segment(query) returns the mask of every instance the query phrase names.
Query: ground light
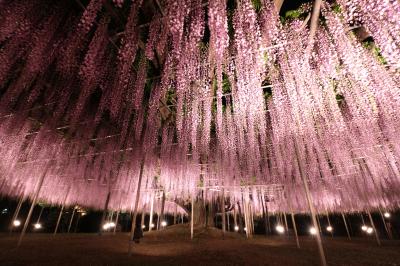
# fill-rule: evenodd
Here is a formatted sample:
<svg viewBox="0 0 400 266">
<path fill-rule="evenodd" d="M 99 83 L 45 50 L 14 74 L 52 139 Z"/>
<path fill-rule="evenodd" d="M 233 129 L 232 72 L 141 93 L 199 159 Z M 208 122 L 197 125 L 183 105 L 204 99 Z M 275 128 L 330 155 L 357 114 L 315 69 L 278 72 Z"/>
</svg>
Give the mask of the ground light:
<svg viewBox="0 0 400 266">
<path fill-rule="evenodd" d="M 391 214 L 389 212 L 385 212 L 384 215 L 384 217 L 389 218 L 391 217 Z"/>
<path fill-rule="evenodd" d="M 150 226 L 152 228 L 156 227 L 155 226 L 153 222 Z"/>
<path fill-rule="evenodd" d="M 331 226 L 329 226 L 325 229 L 329 232 L 332 232 L 333 231 L 333 227 Z"/>
<path fill-rule="evenodd" d="M 365 225 L 364 225 L 361 227 L 362 231 L 367 231 L 368 227 Z"/>
<path fill-rule="evenodd" d="M 283 234 L 284 232 L 285 231 L 283 226 L 281 225 L 277 225 L 275 229 L 276 229 L 276 230 L 279 234 Z"/>
<path fill-rule="evenodd" d="M 366 231 L 368 234 L 372 234 L 373 233 L 373 229 L 374 228 L 368 227 Z"/>
<path fill-rule="evenodd" d="M 239 231 L 239 226 L 236 225 L 234 228 L 235 231 Z"/>
<path fill-rule="evenodd" d="M 142 229 L 145 229 L 147 227 L 144 225 L 142 225 Z"/>
<path fill-rule="evenodd" d="M 244 227 L 244 231 L 247 231 L 247 229 L 248 228 Z"/>
<path fill-rule="evenodd" d="M 113 222 L 108 222 L 110 223 L 105 223 L 103 226 L 103 230 L 107 230 L 116 226 L 117 225 Z"/>
<path fill-rule="evenodd" d="M 13 223 L 14 228 L 15 227 L 19 227 L 21 225 L 21 221 L 17 220 L 14 220 Z"/>
<path fill-rule="evenodd" d="M 35 223 L 34 225 L 34 229 L 38 229 L 37 230 L 42 228 L 42 225 L 39 223 Z"/>
<path fill-rule="evenodd" d="M 166 221 L 162 221 L 161 224 L 162 227 L 166 227 L 167 226 L 167 222 Z"/>
<path fill-rule="evenodd" d="M 312 226 L 309 230 L 309 231 L 311 235 L 316 235 L 317 234 L 317 230 L 313 227 Z"/>
</svg>

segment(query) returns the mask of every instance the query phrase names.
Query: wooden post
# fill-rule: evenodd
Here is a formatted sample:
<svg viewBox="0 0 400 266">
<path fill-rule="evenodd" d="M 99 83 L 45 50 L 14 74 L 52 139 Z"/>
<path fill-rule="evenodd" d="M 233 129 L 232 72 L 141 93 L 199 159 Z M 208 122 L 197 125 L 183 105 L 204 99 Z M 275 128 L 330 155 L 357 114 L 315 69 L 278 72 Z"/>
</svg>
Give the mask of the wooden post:
<svg viewBox="0 0 400 266">
<path fill-rule="evenodd" d="M 70 220 L 68 228 L 67 233 L 69 233 L 71 228 L 74 216 L 76 211 L 76 207 L 74 205 L 73 210 Z"/>
<path fill-rule="evenodd" d="M 310 211 L 314 228 L 318 227 L 316 218 L 316 214 L 315 211 L 311 194 L 309 190 L 309 189 L 306 177 L 303 171 L 303 169 L 300 161 L 300 157 L 296 141 L 294 140 L 293 139 L 296 154 L 299 171 L 303 183 L 307 201 L 309 206 Z M 321 265 L 326 266 L 327 266 L 326 258 L 325 255 L 320 234 L 318 230 L 316 230 L 316 237 L 321 263 Z"/>
<path fill-rule="evenodd" d="M 244 230 L 243 225 L 243 216 L 241 208 L 242 209 L 240 206 L 240 202 L 239 201 L 237 202 L 238 208 L 238 220 L 239 232 L 242 233 L 243 233 Z M 243 205 L 243 199 L 242 201 L 242 207 Z"/>
<path fill-rule="evenodd" d="M 344 213 L 342 211 L 341 215 L 342 213 L 342 218 L 344 223 L 347 234 L 349 240 L 351 240 L 350 232 L 349 231 L 345 217 Z"/>
<path fill-rule="evenodd" d="M 291 202 L 289 199 L 289 204 L 291 215 L 291 217 L 293 228 L 296 241 L 297 248 L 300 248 L 299 240 L 298 236 L 297 227 L 295 222 L 295 218 L 292 207 Z"/>
<path fill-rule="evenodd" d="M 26 230 L 28 226 L 35 206 L 42 187 L 43 183 L 44 180 L 48 170 L 50 167 L 50 163 L 48 163 L 46 168 L 42 175 L 41 176 L 38 182 L 32 203 L 27 217 L 25 221 L 24 226 L 19 238 L 17 246 L 19 247 L 21 245 L 22 241 L 23 238 L 26 232 Z"/>
<path fill-rule="evenodd" d="M 11 235 L 14 226 L 14 222 L 17 218 L 19 214 L 19 212 L 24 200 L 24 198 L 21 194 L 21 197 L 19 201 L 15 211 L 12 218 L 10 225 L 9 232 Z"/>
<path fill-rule="evenodd" d="M 314 38 L 317 30 L 319 18 L 320 11 L 322 4 L 322 0 L 314 0 L 310 25 L 309 38 L 309 43 L 306 48 L 305 53 L 306 61 L 311 56 L 311 52 L 314 42 Z"/>
<path fill-rule="evenodd" d="M 40 221 L 40 219 L 44 210 L 45 207 L 43 205 L 42 207 L 37 220 L 36 223 L 37 225 Z"/>
<path fill-rule="evenodd" d="M 116 217 L 115 222 L 115 226 L 113 232 L 114 236 L 116 234 L 116 230 L 118 225 L 118 222 L 120 211 L 118 211 Z"/>
<path fill-rule="evenodd" d="M 320 232 L 321 233 L 322 233 L 322 229 L 320 221 L 320 217 L 317 213 L 316 220 L 317 218 L 318 228 Z"/>
<path fill-rule="evenodd" d="M 250 203 L 249 204 L 249 208 L 251 220 L 250 219 L 251 225 L 251 237 L 254 233 L 254 209 Z"/>
<path fill-rule="evenodd" d="M 194 227 L 194 195 L 192 195 L 191 210 L 191 238 L 193 241 Z"/>
<path fill-rule="evenodd" d="M 157 213 L 157 224 L 156 229 L 159 230 L 160 228 L 160 214 Z"/>
<path fill-rule="evenodd" d="M 377 230 L 376 229 L 371 215 L 369 210 L 368 209 L 368 214 L 370 222 L 375 234 L 375 236 L 378 246 L 382 245 L 381 244 L 378 234 Z"/>
<path fill-rule="evenodd" d="M 62 215 L 64 209 L 64 205 L 62 205 L 59 215 L 56 225 L 53 235 L 55 236 L 58 230 L 59 225 Z"/>
<path fill-rule="evenodd" d="M 76 233 L 78 228 L 79 222 L 82 215 L 81 214 L 79 215 L 78 216 L 77 220 L 75 224 L 74 233 Z"/>
<path fill-rule="evenodd" d="M 237 217 L 236 208 L 234 208 L 233 219 L 234 217 L 234 231 L 237 225 L 238 226 L 237 222 L 237 218 L 236 215 Z"/>
<path fill-rule="evenodd" d="M 265 207 L 267 219 L 268 232 L 271 233 L 271 226 L 269 213 L 268 206 L 267 202 L 265 202 Z"/>
<path fill-rule="evenodd" d="M 249 234 L 249 237 L 251 237 L 252 227 L 251 220 L 252 222 L 251 216 L 250 203 L 249 202 L 245 203 L 246 205 L 247 221 L 247 230 Z"/>
<path fill-rule="evenodd" d="M 331 224 L 329 216 L 329 212 L 327 210 L 326 212 L 328 224 L 331 228 L 332 227 Z M 333 236 L 333 227 L 331 231 L 330 232 L 332 238 Z"/>
<path fill-rule="evenodd" d="M 161 225 L 161 229 L 165 229 L 162 226 L 162 222 L 164 221 L 165 217 L 164 217 L 165 201 L 165 192 L 163 189 L 162 196 L 161 210 L 159 222 Z"/>
<path fill-rule="evenodd" d="M 384 227 L 386 232 L 390 240 L 391 239 L 393 238 L 391 233 L 388 228 L 386 224 L 385 218 L 380 208 L 379 209 L 380 214 Z"/>
<path fill-rule="evenodd" d="M 265 201 L 264 203 L 265 199 L 263 192 L 262 191 L 261 199 L 261 203 L 262 211 L 264 222 L 265 235 L 267 236 L 268 234 L 268 222 L 266 213 L 265 208 Z"/>
<path fill-rule="evenodd" d="M 286 233 L 287 235 L 289 230 L 288 229 L 288 225 L 287 220 L 286 213 L 283 213 L 284 217 L 285 227 Z"/>
<path fill-rule="evenodd" d="M 230 231 L 230 217 L 229 213 L 226 213 L 227 225 L 227 230 Z"/>
<path fill-rule="evenodd" d="M 137 211 L 139 203 L 140 195 L 141 184 L 142 180 L 144 167 L 145 162 L 145 158 L 144 156 L 141 162 L 140 167 L 140 168 L 138 184 L 137 188 L 136 195 L 134 210 L 131 228 L 130 237 L 129 242 L 128 251 L 129 257 L 131 254 L 131 244 L 133 240 L 134 233 L 136 226 Z"/>
<path fill-rule="evenodd" d="M 102 228 L 105 223 L 108 207 L 109 202 L 110 198 L 110 194 L 111 194 L 110 188 L 109 187 L 109 191 L 108 191 L 104 207 L 101 221 L 100 226 L 98 233 L 100 236 L 102 233 L 102 229 L 104 228 Z"/>
<path fill-rule="evenodd" d="M 221 202 L 222 218 L 222 238 L 224 239 L 226 228 L 225 226 L 226 222 L 225 204 L 224 193 L 224 187 L 222 190 Z"/>
<path fill-rule="evenodd" d="M 153 218 L 154 204 L 154 199 L 155 195 L 153 194 L 151 198 L 151 206 L 150 210 L 149 225 L 149 231 L 152 231 L 152 226 L 151 226 L 153 222 Z"/>
<path fill-rule="evenodd" d="M 114 221 L 113 220 L 114 215 L 114 211 L 111 211 L 111 213 L 109 213 L 107 221 L 108 220 L 110 222 Z"/>
<path fill-rule="evenodd" d="M 177 204 L 175 204 L 175 208 L 176 206 L 174 213 L 173 222 L 174 226 L 177 222 Z"/>
<path fill-rule="evenodd" d="M 331 226 L 330 217 L 329 219 L 329 214 L 327 211 L 326 213 L 328 224 L 328 226 Z"/>
<path fill-rule="evenodd" d="M 291 216 L 292 222 L 295 235 L 296 242 L 297 248 L 301 248 L 300 247 L 298 236 L 297 229 L 295 221 L 295 218 L 293 213 L 292 211 Z"/>
<path fill-rule="evenodd" d="M 141 215 L 141 223 L 140 225 L 143 231 L 144 228 L 144 226 L 145 212 L 144 207 L 143 207 Z"/>
<path fill-rule="evenodd" d="M 251 236 L 251 232 L 252 228 L 251 223 L 251 219 L 249 209 L 249 204 L 245 199 L 244 204 L 244 208 L 245 220 L 246 234 L 247 238 L 250 238 Z"/>
<path fill-rule="evenodd" d="M 246 230 L 244 230 L 246 234 L 246 238 L 249 238 L 249 233 L 248 235 L 249 229 L 248 223 L 247 212 L 247 205 L 245 201 L 244 202 L 242 198 L 243 205 L 243 209 L 244 217 L 245 225 L 244 229 Z"/>
<path fill-rule="evenodd" d="M 278 213 L 274 213 L 273 211 L 272 216 L 275 216 L 275 224 L 280 224 L 281 226 L 280 216 L 278 211 Z"/>
<path fill-rule="evenodd" d="M 63 203 L 60 212 L 56 225 L 53 235 L 54 236 L 55 236 L 58 230 L 59 225 L 62 215 L 64 208 L 65 205 L 68 197 L 69 193 L 71 187 L 69 187 L 69 188 L 66 195 Z"/>
</svg>

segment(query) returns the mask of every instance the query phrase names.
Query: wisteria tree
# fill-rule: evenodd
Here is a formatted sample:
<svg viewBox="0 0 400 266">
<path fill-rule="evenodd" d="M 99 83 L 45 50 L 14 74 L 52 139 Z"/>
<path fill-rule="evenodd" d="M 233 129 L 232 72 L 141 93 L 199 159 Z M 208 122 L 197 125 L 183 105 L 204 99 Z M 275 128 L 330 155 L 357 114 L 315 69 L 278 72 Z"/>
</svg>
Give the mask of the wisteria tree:
<svg viewBox="0 0 400 266">
<path fill-rule="evenodd" d="M 400 201 L 400 138 L 400 89 L 399 61 L 400 55 L 400 5 L 398 1 L 358 0 L 324 2 L 315 19 L 311 3 L 301 5 L 297 10 L 278 15 L 283 1 L 233 1 L 217 0 L 206 3 L 200 0 L 126 1 L 79 0 L 75 1 L 0 1 L 0 193 L 20 198 L 39 199 L 50 204 L 76 204 L 101 209 L 148 211 L 155 196 L 161 193 L 166 201 L 182 205 L 181 213 L 193 204 L 197 226 L 212 226 L 216 214 L 231 211 L 245 215 L 245 223 L 250 221 L 249 215 L 262 215 L 266 212 L 309 213 L 309 198 L 317 213 L 362 211 L 383 208 L 398 208 Z M 175 209 L 167 204 L 166 213 Z M 367 34 L 360 38 L 360 28 Z"/>
</svg>

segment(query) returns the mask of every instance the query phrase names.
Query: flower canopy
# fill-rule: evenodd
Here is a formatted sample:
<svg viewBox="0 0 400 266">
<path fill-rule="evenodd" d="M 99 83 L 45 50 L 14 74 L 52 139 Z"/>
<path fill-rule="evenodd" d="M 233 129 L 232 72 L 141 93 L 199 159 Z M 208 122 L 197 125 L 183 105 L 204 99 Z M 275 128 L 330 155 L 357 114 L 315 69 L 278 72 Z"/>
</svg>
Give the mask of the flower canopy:
<svg viewBox="0 0 400 266">
<path fill-rule="evenodd" d="M 6 0 L 0 3 L 0 194 L 32 198 L 37 191 L 39 199 L 54 204 L 77 204 L 101 209 L 110 192 L 109 208 L 131 210 L 137 193 L 141 191 L 139 208 L 147 209 L 152 196 L 163 191 L 169 201 L 184 201 L 199 195 L 210 201 L 222 195 L 231 202 L 250 201 L 257 212 L 266 203 L 271 211 L 304 212 L 308 210 L 303 181 L 308 184 L 316 211 L 358 211 L 377 208 L 398 208 L 400 201 L 400 3 L 396 0 L 342 0 L 323 2 L 315 36 L 310 40 L 309 18 L 312 10 L 310 3 L 282 17 L 270 0 L 211 1 L 193 0 L 144 0 L 84 1 Z M 359 38 L 356 32 L 361 29 L 368 33 L 366 41 Z M 142 165 L 143 179 L 137 189 Z"/>
</svg>

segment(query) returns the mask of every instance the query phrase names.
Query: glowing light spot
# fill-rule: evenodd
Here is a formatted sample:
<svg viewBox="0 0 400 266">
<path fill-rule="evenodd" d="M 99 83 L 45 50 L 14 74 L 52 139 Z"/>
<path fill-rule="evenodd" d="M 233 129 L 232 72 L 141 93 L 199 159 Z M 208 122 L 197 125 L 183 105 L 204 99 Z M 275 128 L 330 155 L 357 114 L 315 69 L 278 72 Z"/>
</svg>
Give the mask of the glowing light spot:
<svg viewBox="0 0 400 266">
<path fill-rule="evenodd" d="M 167 222 L 166 221 L 162 221 L 161 224 L 162 227 L 166 227 L 167 226 Z"/>
<path fill-rule="evenodd" d="M 41 229 L 42 227 L 40 223 L 36 223 L 35 225 L 34 223 L 34 228 L 37 229 Z"/>
<path fill-rule="evenodd" d="M 107 230 L 116 226 L 117 225 L 113 222 L 107 222 L 109 223 L 105 223 L 103 226 L 103 230 Z"/>
<path fill-rule="evenodd" d="M 13 223 L 14 228 L 15 227 L 19 227 L 21 225 L 21 221 L 17 220 L 14 220 Z"/>
<path fill-rule="evenodd" d="M 367 231 L 368 227 L 364 225 L 361 227 L 362 231 Z"/>
<path fill-rule="evenodd" d="M 239 226 L 236 225 L 234 228 L 235 231 L 239 231 Z"/>
<path fill-rule="evenodd" d="M 333 227 L 331 226 L 329 226 L 325 229 L 329 232 L 332 232 L 333 231 Z"/>
<path fill-rule="evenodd" d="M 276 229 L 277 232 L 281 234 L 285 232 L 284 227 L 281 225 L 277 225 L 275 229 Z"/>
<path fill-rule="evenodd" d="M 384 215 L 385 218 L 390 218 L 391 216 L 392 215 L 388 212 L 385 212 Z"/>
<path fill-rule="evenodd" d="M 312 227 L 309 229 L 310 234 L 312 235 L 316 235 L 317 233 L 317 232 L 316 228 Z"/>
</svg>

